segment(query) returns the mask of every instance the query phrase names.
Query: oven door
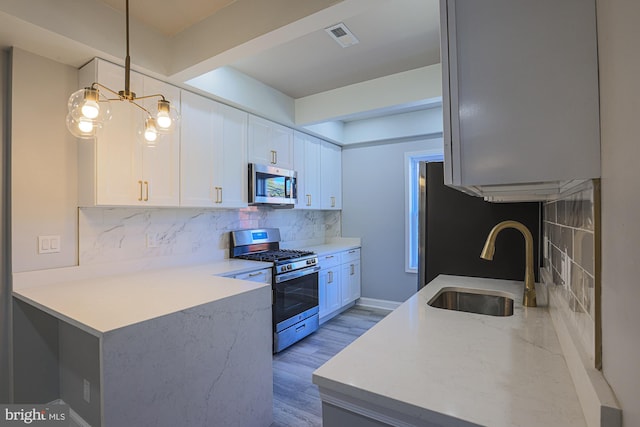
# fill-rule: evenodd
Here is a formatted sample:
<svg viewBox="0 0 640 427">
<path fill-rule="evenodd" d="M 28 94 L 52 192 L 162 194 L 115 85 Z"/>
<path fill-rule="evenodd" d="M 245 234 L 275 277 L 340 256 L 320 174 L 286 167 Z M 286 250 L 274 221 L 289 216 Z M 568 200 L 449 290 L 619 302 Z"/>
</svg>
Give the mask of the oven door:
<svg viewBox="0 0 640 427">
<path fill-rule="evenodd" d="M 276 275 L 273 287 L 274 291 L 273 314 L 274 332 L 278 332 L 290 326 L 300 320 L 299 316 L 311 310 L 317 313 L 318 303 L 318 276 L 319 266 L 315 266 L 287 273 Z"/>
</svg>

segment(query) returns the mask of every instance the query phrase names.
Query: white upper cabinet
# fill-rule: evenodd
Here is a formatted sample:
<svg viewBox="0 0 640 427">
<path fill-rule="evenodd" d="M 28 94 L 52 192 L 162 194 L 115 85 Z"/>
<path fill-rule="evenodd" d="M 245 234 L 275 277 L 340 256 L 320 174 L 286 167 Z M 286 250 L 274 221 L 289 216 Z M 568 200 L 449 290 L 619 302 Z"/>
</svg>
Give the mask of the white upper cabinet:
<svg viewBox="0 0 640 427">
<path fill-rule="evenodd" d="M 445 174 L 445 183 L 492 200 L 541 200 L 555 197 L 559 192 L 578 181 L 600 176 L 599 110 L 596 25 L 594 0 L 547 0 L 525 1 L 497 0 L 474 1 L 464 0 L 440 0 L 441 13 Z"/>
<path fill-rule="evenodd" d="M 111 101 L 112 119 L 106 123 L 93 140 L 82 140 L 78 141 L 79 177 L 79 202 L 81 206 L 179 206 L 179 165 L 180 133 L 179 129 L 168 135 L 161 135 L 153 146 L 146 143 L 142 134 L 145 116 L 141 109 L 125 101 Z M 124 68 L 96 58 L 80 70 L 79 79 L 82 87 L 90 86 L 94 81 L 117 91 L 124 89 Z M 161 93 L 180 111 L 180 89 L 139 74 L 131 72 L 130 88 L 139 97 Z M 111 98 L 116 97 L 102 89 L 103 93 Z"/>
<path fill-rule="evenodd" d="M 320 188 L 321 194 L 321 209 L 334 210 L 338 210 L 342 208 L 342 166 L 341 147 L 322 140 L 320 154 L 321 159 L 320 163 L 321 169 L 321 184 Z"/>
<path fill-rule="evenodd" d="M 295 131 L 294 136 L 294 168 L 297 172 L 297 202 L 295 206 L 296 209 L 321 209 L 321 194 L 320 190 L 321 182 L 320 176 L 321 148 L 322 140 L 303 133 Z"/>
<path fill-rule="evenodd" d="M 278 124 L 252 115 L 250 115 L 248 125 L 248 154 L 249 162 L 289 169 L 293 169 L 293 129 Z"/>
<path fill-rule="evenodd" d="M 247 137 L 248 114 L 243 111 L 221 104 L 219 109 L 222 120 L 222 143 L 218 150 L 217 165 L 220 171 L 219 181 L 214 182 L 219 188 L 219 206 L 224 207 L 247 207 L 248 196 Z"/>
<path fill-rule="evenodd" d="M 181 178 L 181 192 L 180 205 L 187 207 L 247 207 L 247 159 L 246 155 L 247 135 L 247 113 L 183 90 L 182 95 Z"/>
</svg>

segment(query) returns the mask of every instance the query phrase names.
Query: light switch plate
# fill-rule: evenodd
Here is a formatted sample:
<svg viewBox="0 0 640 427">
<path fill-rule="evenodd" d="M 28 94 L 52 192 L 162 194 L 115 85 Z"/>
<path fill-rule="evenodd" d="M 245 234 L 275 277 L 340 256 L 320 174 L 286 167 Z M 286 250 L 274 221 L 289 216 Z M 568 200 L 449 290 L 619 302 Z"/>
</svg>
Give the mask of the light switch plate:
<svg viewBox="0 0 640 427">
<path fill-rule="evenodd" d="M 47 236 L 38 236 L 38 254 L 57 253 L 61 252 L 61 237 L 58 235 L 49 235 Z"/>
</svg>

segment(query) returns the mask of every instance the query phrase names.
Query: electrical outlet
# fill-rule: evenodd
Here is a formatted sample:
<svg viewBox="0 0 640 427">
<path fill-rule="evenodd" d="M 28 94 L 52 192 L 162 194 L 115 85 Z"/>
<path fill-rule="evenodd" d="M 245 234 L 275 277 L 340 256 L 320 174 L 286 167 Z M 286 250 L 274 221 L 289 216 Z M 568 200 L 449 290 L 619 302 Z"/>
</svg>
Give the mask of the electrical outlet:
<svg viewBox="0 0 640 427">
<path fill-rule="evenodd" d="M 159 243 L 158 234 L 156 233 L 147 233 L 146 236 L 146 244 L 147 248 L 153 248 L 158 247 Z"/>
<path fill-rule="evenodd" d="M 87 379 L 83 379 L 83 399 L 88 403 L 90 403 L 90 383 Z"/>
<path fill-rule="evenodd" d="M 58 235 L 49 235 L 47 236 L 38 236 L 38 254 L 59 253 L 61 249 L 61 237 Z"/>
</svg>

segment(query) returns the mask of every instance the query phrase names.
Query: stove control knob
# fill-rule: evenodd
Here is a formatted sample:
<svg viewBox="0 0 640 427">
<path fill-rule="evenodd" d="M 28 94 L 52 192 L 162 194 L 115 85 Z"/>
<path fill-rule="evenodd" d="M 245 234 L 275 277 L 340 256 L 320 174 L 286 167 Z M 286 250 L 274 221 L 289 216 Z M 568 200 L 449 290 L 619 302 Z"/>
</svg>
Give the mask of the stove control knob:
<svg viewBox="0 0 640 427">
<path fill-rule="evenodd" d="M 287 270 L 291 270 L 292 269 L 292 265 L 290 264 L 287 265 Z"/>
</svg>

